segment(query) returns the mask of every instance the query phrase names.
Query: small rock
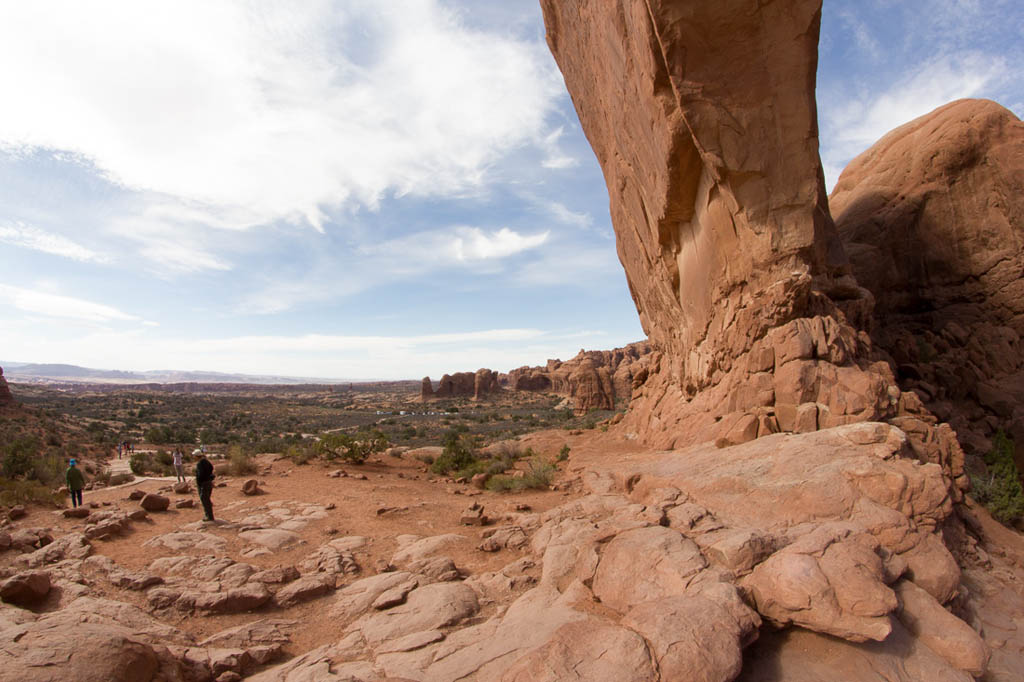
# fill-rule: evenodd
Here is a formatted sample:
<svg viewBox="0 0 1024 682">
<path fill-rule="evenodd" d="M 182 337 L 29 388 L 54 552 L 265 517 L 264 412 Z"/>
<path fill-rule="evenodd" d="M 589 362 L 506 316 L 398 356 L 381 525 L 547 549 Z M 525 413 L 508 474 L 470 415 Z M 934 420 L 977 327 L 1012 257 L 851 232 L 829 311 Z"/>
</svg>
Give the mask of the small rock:
<svg viewBox="0 0 1024 682">
<path fill-rule="evenodd" d="M 148 512 L 143 509 L 137 509 L 128 513 L 128 518 L 133 521 L 142 521 L 148 518 Z"/>
<path fill-rule="evenodd" d="M 85 507 L 77 507 L 75 508 L 65 509 L 61 512 L 64 518 L 84 518 L 88 516 L 91 510 Z"/>
<path fill-rule="evenodd" d="M 216 678 L 215 682 L 240 682 L 243 678 L 237 672 L 228 670 L 223 672 Z"/>
<path fill-rule="evenodd" d="M 16 505 L 11 508 L 7 513 L 8 519 L 12 521 L 25 517 L 27 513 L 24 507 L 20 505 Z"/>
<path fill-rule="evenodd" d="M 155 493 L 151 493 L 146 495 L 140 500 L 140 505 L 144 510 L 152 512 L 155 511 L 164 511 L 168 509 L 170 502 L 169 498 Z"/>
<path fill-rule="evenodd" d="M 146 494 L 143 490 L 135 489 L 130 492 L 127 498 L 128 500 L 133 501 L 141 500 Z"/>
<path fill-rule="evenodd" d="M 484 489 L 489 478 L 489 475 L 485 473 L 478 473 L 473 476 L 471 480 L 472 485 L 477 488 L 480 489 Z"/>
<path fill-rule="evenodd" d="M 346 477 L 349 475 L 343 470 L 336 470 L 329 473 L 327 477 L 335 478 Z"/>
<path fill-rule="evenodd" d="M 256 479 L 250 479 L 245 481 L 242 487 L 242 493 L 248 496 L 256 495 L 262 492 L 259 487 Z"/>
<path fill-rule="evenodd" d="M 351 477 L 355 479 L 358 480 L 367 481 L 368 477 L 364 474 L 357 474 Z"/>
<path fill-rule="evenodd" d="M 45 571 L 26 571 L 12 576 L 0 584 L 0 601 L 21 605 L 27 605 L 35 603 L 46 597 L 50 590 L 51 586 L 50 574 Z"/>
<path fill-rule="evenodd" d="M 334 510 L 336 507 L 335 503 L 332 502 L 327 505 L 326 504 L 325 510 L 330 511 L 330 510 Z"/>
<path fill-rule="evenodd" d="M 179 494 L 187 494 L 191 492 L 191 488 L 188 482 L 182 481 L 175 484 L 172 489 L 174 493 Z"/>
<path fill-rule="evenodd" d="M 471 506 L 464 511 L 460 517 L 460 523 L 463 525 L 475 525 L 482 526 L 486 525 L 488 520 L 484 513 L 484 509 L 478 502 L 474 502 Z"/>
<path fill-rule="evenodd" d="M 174 506 L 176 509 L 191 508 L 195 508 L 195 501 L 191 498 L 186 499 L 177 500 Z"/>
</svg>

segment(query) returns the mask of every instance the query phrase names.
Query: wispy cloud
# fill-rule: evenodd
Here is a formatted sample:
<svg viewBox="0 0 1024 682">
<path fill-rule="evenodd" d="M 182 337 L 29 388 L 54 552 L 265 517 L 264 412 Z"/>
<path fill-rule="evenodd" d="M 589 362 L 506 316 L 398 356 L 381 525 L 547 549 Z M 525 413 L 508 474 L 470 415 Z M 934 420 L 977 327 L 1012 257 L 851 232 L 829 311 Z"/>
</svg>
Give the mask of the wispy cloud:
<svg viewBox="0 0 1024 682">
<path fill-rule="evenodd" d="M 472 28 L 438 0 L 277 3 L 217 3 L 189 0 L 156 6 L 128 0 L 98 4 L 41 0 L 33 3 L 4 3 L 0 9 L 0 62 L 19 66 L 0 70 L 0 92 L 6 95 L 0 114 L 0 150 L 52 149 L 85 159 L 112 182 L 130 190 L 172 198 L 188 208 L 190 219 L 210 227 L 242 229 L 281 220 L 303 222 L 321 230 L 329 213 L 347 206 L 377 207 L 387 195 L 448 196 L 485 184 L 489 166 L 506 153 L 532 143 L 546 153 L 558 142 L 545 121 L 561 92 L 561 83 L 543 44 Z"/>
<path fill-rule="evenodd" d="M 456 226 L 439 230 L 427 231 L 373 245 L 364 246 L 361 250 L 363 254 L 390 260 L 400 260 L 403 264 L 400 269 L 411 268 L 416 270 L 458 264 L 470 265 L 504 259 L 541 246 L 549 239 L 550 231 L 533 234 L 523 234 L 504 226 L 496 230 L 487 230 L 471 226 Z"/>
<path fill-rule="evenodd" d="M 113 307 L 82 299 L 0 284 L 0 305 L 8 305 L 23 312 L 52 317 L 91 322 L 140 321 L 140 317 L 125 313 Z"/>
<path fill-rule="evenodd" d="M 821 106 L 823 129 L 822 157 L 826 172 L 827 185 L 831 188 L 838 178 L 838 172 L 855 156 L 868 148 L 888 132 L 953 100 L 979 96 L 1011 76 L 1011 69 L 1005 58 L 979 53 L 961 55 L 940 57 L 922 64 L 906 78 L 894 83 L 872 96 L 856 96 L 840 101 L 824 101 Z"/>
<path fill-rule="evenodd" d="M 0 224 L 0 243 L 4 243 L 18 247 L 25 248 L 81 262 L 107 263 L 111 261 L 110 257 L 96 252 L 72 240 L 60 235 L 48 232 L 20 222 L 5 225 Z"/>
</svg>

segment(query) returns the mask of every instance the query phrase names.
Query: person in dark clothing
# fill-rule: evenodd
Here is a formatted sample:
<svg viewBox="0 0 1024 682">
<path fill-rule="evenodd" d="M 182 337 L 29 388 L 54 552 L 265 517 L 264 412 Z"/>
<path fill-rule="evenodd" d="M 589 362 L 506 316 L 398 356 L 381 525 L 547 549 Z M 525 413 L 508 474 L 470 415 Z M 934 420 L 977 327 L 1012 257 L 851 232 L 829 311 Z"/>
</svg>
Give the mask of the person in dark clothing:
<svg viewBox="0 0 1024 682">
<path fill-rule="evenodd" d="M 77 507 L 82 505 L 82 492 L 85 483 L 83 474 L 76 466 L 76 459 L 70 459 L 68 467 L 65 474 L 66 478 L 66 484 L 70 494 L 73 507 Z"/>
<path fill-rule="evenodd" d="M 214 469 L 212 463 L 206 458 L 205 454 L 200 452 L 199 459 L 196 465 L 195 470 L 196 483 L 200 500 L 204 509 L 205 521 L 214 521 L 213 507 L 211 498 L 214 478 L 215 478 Z"/>
</svg>

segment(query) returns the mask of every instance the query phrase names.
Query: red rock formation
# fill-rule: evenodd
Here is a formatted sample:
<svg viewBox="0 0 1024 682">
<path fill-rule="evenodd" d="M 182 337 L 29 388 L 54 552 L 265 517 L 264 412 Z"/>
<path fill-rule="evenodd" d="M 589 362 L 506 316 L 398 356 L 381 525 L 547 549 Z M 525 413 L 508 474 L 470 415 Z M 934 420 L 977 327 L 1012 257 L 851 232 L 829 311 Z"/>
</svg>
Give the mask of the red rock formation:
<svg viewBox="0 0 1024 682">
<path fill-rule="evenodd" d="M 571 398 L 578 413 L 584 413 L 592 409 L 612 409 L 632 399 L 633 379 L 646 365 L 651 348 L 648 342 L 638 342 L 612 351 L 588 351 L 582 350 L 572 359 L 563 363 L 559 360 L 548 360 L 545 367 L 523 367 L 513 370 L 503 378 L 505 384 L 514 390 L 547 391 Z"/>
<path fill-rule="evenodd" d="M 2 367 L 0 367 L 0 406 L 15 404 L 14 398 L 4 377 Z"/>
<path fill-rule="evenodd" d="M 934 428 L 936 420 L 914 396 L 903 396 L 884 357 L 875 353 L 865 329 L 870 323 L 872 295 L 857 284 L 828 211 L 818 147 L 814 93 L 821 1 L 802 0 L 780 3 L 625 0 L 619 2 L 542 0 L 549 42 L 606 179 L 618 250 L 642 323 L 656 349 L 645 372 L 638 372 L 633 403 L 619 428 L 657 447 L 672 448 L 696 442 L 739 443 L 780 431 L 808 431 L 861 421 L 903 419 L 918 457 L 947 464 L 947 472 L 964 486 L 963 455 L 951 431 Z"/>
<path fill-rule="evenodd" d="M 999 104 L 982 100 L 963 100 L 946 105 L 891 132 L 849 164 L 843 172 L 829 201 L 858 279 L 876 298 L 874 340 L 896 358 L 904 387 L 913 388 L 938 415 L 951 421 L 967 446 L 985 451 L 992 429 L 991 417 L 1024 437 L 1024 343 L 1024 209 L 1019 199 L 1024 195 L 1024 123 Z"/>
<path fill-rule="evenodd" d="M 489 369 L 483 368 L 475 372 L 460 372 L 451 375 L 447 374 L 443 375 L 437 390 L 433 391 L 429 376 L 422 379 L 421 400 L 425 401 L 435 398 L 471 397 L 476 401 L 500 389 L 497 373 Z"/>
</svg>

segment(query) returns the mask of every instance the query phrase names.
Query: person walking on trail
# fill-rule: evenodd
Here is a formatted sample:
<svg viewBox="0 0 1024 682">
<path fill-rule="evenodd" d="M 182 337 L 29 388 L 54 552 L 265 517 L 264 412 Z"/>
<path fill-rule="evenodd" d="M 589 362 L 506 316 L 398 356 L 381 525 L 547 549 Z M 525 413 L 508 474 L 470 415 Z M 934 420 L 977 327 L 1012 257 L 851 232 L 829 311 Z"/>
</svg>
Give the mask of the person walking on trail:
<svg viewBox="0 0 1024 682">
<path fill-rule="evenodd" d="M 200 458 L 196 465 L 195 470 L 196 483 L 200 500 L 203 507 L 205 516 L 204 521 L 210 522 L 214 521 L 213 508 L 211 497 L 212 493 L 213 483 L 215 477 L 213 465 L 206 457 L 204 453 L 200 452 L 199 455 Z"/>
<path fill-rule="evenodd" d="M 68 468 L 65 473 L 66 484 L 70 493 L 73 508 L 82 505 L 82 492 L 85 483 L 83 473 L 76 467 L 76 459 L 70 459 Z"/>
<path fill-rule="evenodd" d="M 185 482 L 186 480 L 183 463 L 183 453 L 180 448 L 173 451 L 173 464 L 176 474 L 176 478 L 177 482 Z"/>
</svg>

